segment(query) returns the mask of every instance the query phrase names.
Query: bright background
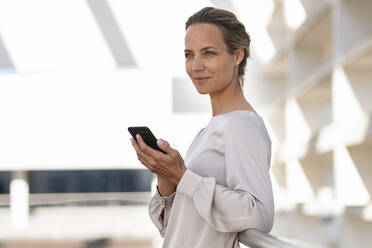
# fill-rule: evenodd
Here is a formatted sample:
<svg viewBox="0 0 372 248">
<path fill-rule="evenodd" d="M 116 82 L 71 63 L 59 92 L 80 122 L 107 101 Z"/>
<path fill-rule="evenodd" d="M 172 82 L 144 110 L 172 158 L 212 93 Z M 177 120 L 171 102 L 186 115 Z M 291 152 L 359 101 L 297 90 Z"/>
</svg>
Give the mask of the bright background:
<svg viewBox="0 0 372 248">
<path fill-rule="evenodd" d="M 139 163 L 129 140 L 128 126 L 148 126 L 158 138 L 165 139 L 184 156 L 196 133 L 209 122 L 211 109 L 208 95 L 199 95 L 186 74 L 183 55 L 185 23 L 189 16 L 208 5 L 233 11 L 245 25 L 251 37 L 251 58 L 247 63 L 244 91 L 247 99 L 265 120 L 273 142 L 271 173 L 275 196 L 276 218 L 271 234 L 326 247 L 370 247 L 372 228 L 372 126 L 371 122 L 372 100 L 372 24 L 371 20 L 372 2 L 363 0 L 199 0 L 189 1 L 57 0 L 0 0 L 0 247 L 47 247 L 51 245 L 63 247 L 161 247 L 161 237 L 148 216 L 146 202 L 153 195 L 156 179 Z"/>
</svg>

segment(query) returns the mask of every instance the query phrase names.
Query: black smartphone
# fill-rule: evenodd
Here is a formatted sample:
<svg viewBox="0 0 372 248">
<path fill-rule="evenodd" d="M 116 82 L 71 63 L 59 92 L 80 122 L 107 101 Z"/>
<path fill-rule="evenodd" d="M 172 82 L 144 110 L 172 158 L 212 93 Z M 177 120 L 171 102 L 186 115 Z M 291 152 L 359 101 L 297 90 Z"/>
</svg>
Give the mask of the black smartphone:
<svg viewBox="0 0 372 248">
<path fill-rule="evenodd" d="M 137 140 L 136 135 L 139 134 L 147 145 L 154 149 L 159 151 L 165 154 L 167 154 L 167 153 L 160 149 L 157 144 L 157 140 L 156 138 L 149 128 L 145 126 L 136 126 L 132 127 L 128 127 L 128 130 L 129 132 L 138 144 Z"/>
</svg>

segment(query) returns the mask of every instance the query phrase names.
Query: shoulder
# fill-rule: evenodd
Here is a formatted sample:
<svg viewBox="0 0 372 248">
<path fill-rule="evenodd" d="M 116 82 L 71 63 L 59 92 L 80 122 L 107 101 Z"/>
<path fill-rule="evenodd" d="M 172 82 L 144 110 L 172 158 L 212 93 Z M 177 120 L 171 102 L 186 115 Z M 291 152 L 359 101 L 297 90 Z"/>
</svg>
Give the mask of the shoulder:
<svg viewBox="0 0 372 248">
<path fill-rule="evenodd" d="M 245 137 L 249 136 L 249 137 L 258 139 L 262 138 L 267 139 L 268 137 L 263 119 L 260 116 L 253 112 L 239 112 L 239 113 L 229 116 L 227 120 L 226 119 L 226 124 L 224 130 L 225 136 L 233 136 L 234 138 Z"/>
<path fill-rule="evenodd" d="M 238 131 L 250 129 L 260 129 L 262 124 L 263 124 L 262 118 L 256 114 L 252 112 L 239 112 L 235 114 L 230 116 L 229 116 L 226 122 L 226 131 L 230 131 L 234 130 Z"/>
</svg>

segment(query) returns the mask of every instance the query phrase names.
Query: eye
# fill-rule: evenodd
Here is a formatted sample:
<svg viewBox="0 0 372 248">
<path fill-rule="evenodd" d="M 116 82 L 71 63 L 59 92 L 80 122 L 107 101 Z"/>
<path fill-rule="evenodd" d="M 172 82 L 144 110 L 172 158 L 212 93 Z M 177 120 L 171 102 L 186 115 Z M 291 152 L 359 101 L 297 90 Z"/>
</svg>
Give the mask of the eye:
<svg viewBox="0 0 372 248">
<path fill-rule="evenodd" d="M 206 51 L 206 54 L 216 54 L 214 52 L 210 51 Z"/>
</svg>

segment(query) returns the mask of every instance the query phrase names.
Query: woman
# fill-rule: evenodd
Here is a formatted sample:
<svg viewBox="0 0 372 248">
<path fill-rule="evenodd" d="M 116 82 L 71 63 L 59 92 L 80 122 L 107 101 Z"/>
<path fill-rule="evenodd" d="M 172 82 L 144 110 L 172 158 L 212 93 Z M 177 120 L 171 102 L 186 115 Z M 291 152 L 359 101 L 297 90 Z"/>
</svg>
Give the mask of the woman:
<svg viewBox="0 0 372 248">
<path fill-rule="evenodd" d="M 271 230 L 273 223 L 274 209 L 272 189 L 269 173 L 271 154 L 271 141 L 262 119 L 244 97 L 242 89 L 245 66 L 249 55 L 250 36 L 246 33 L 244 25 L 239 22 L 234 14 L 228 11 L 211 7 L 206 7 L 191 16 L 186 23 L 185 48 L 185 63 L 187 72 L 199 94 L 209 94 L 213 113 L 208 125 L 200 130 L 188 150 L 184 161 L 177 150 L 171 148 L 166 141 L 159 139 L 158 145 L 167 155 L 152 149 L 138 136 L 138 144 L 131 138 L 139 160 L 152 172 L 157 174 L 157 191 L 151 199 L 149 205 L 150 217 L 164 239 L 163 247 L 178 248 L 239 247 L 238 233 L 249 228 L 255 228 L 267 233 Z"/>
</svg>

